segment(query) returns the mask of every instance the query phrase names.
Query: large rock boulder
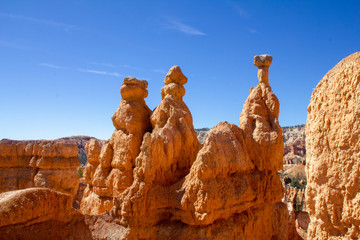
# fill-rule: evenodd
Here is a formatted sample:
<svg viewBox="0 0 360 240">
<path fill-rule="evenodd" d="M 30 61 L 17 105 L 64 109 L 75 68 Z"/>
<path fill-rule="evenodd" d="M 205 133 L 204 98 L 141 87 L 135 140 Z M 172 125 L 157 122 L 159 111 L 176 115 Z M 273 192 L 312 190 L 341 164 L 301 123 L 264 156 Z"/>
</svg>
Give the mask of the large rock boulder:
<svg viewBox="0 0 360 240">
<path fill-rule="evenodd" d="M 27 188 L 27 189 L 4 192 L 0 194 L 0 238 L 6 240 L 26 239 L 27 240 L 66 239 L 74 239 L 83 240 L 92 239 L 92 235 L 83 215 L 72 209 L 73 196 L 68 194 L 59 192 L 46 188 Z"/>
<path fill-rule="evenodd" d="M 306 135 L 307 159 L 306 172 L 308 181 L 306 193 L 307 207 L 311 220 L 308 232 L 308 239 L 360 239 L 360 233 L 359 229 L 360 223 L 360 122 L 360 51 L 344 59 L 325 75 L 313 92 L 308 109 L 308 115 L 306 127 Z"/>
</svg>

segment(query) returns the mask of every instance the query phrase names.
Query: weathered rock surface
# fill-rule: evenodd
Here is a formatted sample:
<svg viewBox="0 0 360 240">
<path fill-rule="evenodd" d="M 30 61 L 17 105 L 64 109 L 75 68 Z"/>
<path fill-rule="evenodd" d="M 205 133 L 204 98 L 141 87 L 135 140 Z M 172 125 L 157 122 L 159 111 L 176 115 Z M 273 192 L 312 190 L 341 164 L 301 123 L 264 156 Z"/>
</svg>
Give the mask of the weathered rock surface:
<svg viewBox="0 0 360 240">
<path fill-rule="evenodd" d="M 88 142 L 86 146 L 88 161 L 85 168 L 84 177 L 89 186 L 85 189 L 81 205 L 81 212 L 88 214 L 100 214 L 110 210 L 113 205 L 112 197 L 118 195 L 131 185 L 133 181 L 133 171 L 135 164 L 135 159 L 138 155 L 140 151 L 140 146 L 143 140 L 143 136 L 146 132 L 151 130 L 150 119 L 151 110 L 147 106 L 144 100 L 148 94 L 146 89 L 148 84 L 146 81 L 142 81 L 132 77 L 126 77 L 120 91 L 122 98 L 119 106 L 112 118 L 114 125 L 116 129 L 108 142 L 101 147 L 99 142 L 93 139 Z"/>
<path fill-rule="evenodd" d="M 195 129 L 195 131 L 197 135 L 198 141 L 199 139 L 200 144 L 203 144 L 205 141 L 207 137 L 210 130 L 209 128 L 204 128 L 200 129 Z"/>
<path fill-rule="evenodd" d="M 43 239 L 92 239 L 92 235 L 85 221 L 85 217 L 71 208 L 73 198 L 71 195 L 59 192 L 46 188 L 29 188 L 27 189 L 11 191 L 0 194 L 0 239 L 34 239 L 38 240 Z"/>
<path fill-rule="evenodd" d="M 303 211 L 299 211 L 295 213 L 295 224 L 298 235 L 300 239 L 307 239 L 307 232 L 310 221 L 310 218 L 308 212 Z"/>
<path fill-rule="evenodd" d="M 62 218 L 70 214 L 72 202 L 72 195 L 62 193 L 45 188 L 30 188 L 21 190 L 5 192 L 0 194 L 0 227 L 16 224 L 23 223 L 31 224 L 48 220 L 58 218 Z"/>
<path fill-rule="evenodd" d="M 178 66 L 172 67 L 164 80 L 165 85 L 161 90 L 162 101 L 152 113 L 145 104 L 147 82 L 130 77 L 125 78 L 121 91 L 122 99 L 119 107 L 112 119 L 116 129 L 110 140 L 102 146 L 99 141 L 90 140 L 86 147 L 88 161 L 85 168 L 84 179 L 87 184 L 80 208 L 84 215 L 79 214 L 74 209 L 69 210 L 70 202 L 63 205 L 61 216 L 56 220 L 51 216 L 26 225 L 27 219 L 18 224 L 9 223 L 0 230 L 11 239 L 32 239 L 31 235 L 25 235 L 24 231 L 35 234 L 39 232 L 39 239 L 45 239 L 46 235 L 59 239 L 65 239 L 42 227 L 64 226 L 66 238 L 85 239 L 269 239 L 285 240 L 289 239 L 289 216 L 286 204 L 280 202 L 283 195 L 283 188 L 277 172 L 282 169 L 282 159 L 284 151 L 282 132 L 278 122 L 279 103 L 268 82 L 268 69 L 271 63 L 272 57 L 268 55 L 255 56 L 255 64 L 259 69 L 259 84 L 251 90 L 240 117 L 240 127 L 223 121 L 210 131 L 203 145 L 199 143 L 193 126 L 191 113 L 183 100 L 187 79 Z M 40 198 L 36 206 L 44 206 Z M 27 210 L 19 209 L 19 214 L 27 213 Z M 40 211 L 40 216 L 47 215 Z M 11 235 L 12 230 L 18 231 Z"/>
<path fill-rule="evenodd" d="M 306 171 L 308 182 L 306 193 L 307 207 L 311 220 L 308 232 L 308 239 L 360 239 L 360 160 L 360 77 L 360 51 L 349 56 L 341 61 L 323 77 L 313 92 L 308 109 L 308 115 L 306 127 L 307 162 Z"/>
<path fill-rule="evenodd" d="M 283 195 L 283 189 L 277 171 L 282 169 L 283 141 L 281 128 L 278 123 L 279 103 L 276 97 L 272 92 L 267 79 L 267 72 L 270 56 L 263 58 L 255 58 L 255 64 L 259 66 L 259 85 L 251 90 L 251 93 L 245 104 L 240 119 L 240 127 L 223 121 L 210 131 L 201 149 L 193 127 L 191 114 L 182 99 L 185 92 L 182 84 L 187 83 L 179 67 L 172 67 L 164 81 L 166 85 L 161 91 L 163 100 L 150 116 L 153 132 L 145 134 L 138 156 L 135 161 L 133 184 L 113 200 L 115 204 L 110 214 L 123 226 L 128 229 L 127 237 L 131 239 L 168 239 L 169 237 L 177 239 L 224 239 L 228 238 L 251 239 L 288 239 L 288 214 L 286 205 L 280 202 Z M 263 231 L 255 231 L 256 227 Z M 279 222 L 284 225 L 280 227 Z"/>
<path fill-rule="evenodd" d="M 35 141 L 28 141 L 2 140 L 0 143 L 0 192 L 4 192 L 8 191 L 33 187 L 42 187 L 54 189 L 54 190 L 75 195 L 77 191 L 79 183 L 79 178 L 76 170 L 80 165 L 79 159 L 77 158 L 78 150 L 77 146 L 73 144 L 61 143 L 43 140 Z"/>
<path fill-rule="evenodd" d="M 174 184 L 184 178 L 189 172 L 191 166 L 195 159 L 200 146 L 193 126 L 191 113 L 182 99 L 185 94 L 185 90 L 182 84 L 185 84 L 187 80 L 178 66 L 173 66 L 165 78 L 166 85 L 161 89 L 162 101 L 152 114 L 150 118 L 152 129 L 152 133 L 146 133 L 141 147 L 141 151 L 135 161 L 136 165 L 134 169 L 134 181 L 131 186 L 127 189 L 115 199 L 116 208 L 113 212 L 115 216 L 119 218 L 120 223 L 131 228 L 131 237 L 135 238 L 150 237 L 154 234 L 155 225 L 164 220 L 169 220 L 169 216 L 174 212 L 171 208 L 173 208 L 175 193 Z"/>
<path fill-rule="evenodd" d="M 249 156 L 254 162 L 255 166 L 259 171 L 268 170 L 278 170 L 282 169 L 282 161 L 280 162 L 272 159 L 282 159 L 284 152 L 284 145 L 282 135 L 282 130 L 278 122 L 279 110 L 279 101 L 272 91 L 268 81 L 268 69 L 271 63 L 272 57 L 268 55 L 261 57 L 256 58 L 254 64 L 260 69 L 258 70 L 259 84 L 255 87 L 251 88 L 249 96 L 245 102 L 240 118 L 240 128 L 244 131 L 245 143 L 249 150 L 248 151 Z"/>
<path fill-rule="evenodd" d="M 306 156 L 305 139 L 305 124 L 300 126 L 289 127 L 285 127 L 283 128 L 284 150 L 284 156 L 283 163 L 286 164 L 302 164 L 305 160 Z"/>
</svg>

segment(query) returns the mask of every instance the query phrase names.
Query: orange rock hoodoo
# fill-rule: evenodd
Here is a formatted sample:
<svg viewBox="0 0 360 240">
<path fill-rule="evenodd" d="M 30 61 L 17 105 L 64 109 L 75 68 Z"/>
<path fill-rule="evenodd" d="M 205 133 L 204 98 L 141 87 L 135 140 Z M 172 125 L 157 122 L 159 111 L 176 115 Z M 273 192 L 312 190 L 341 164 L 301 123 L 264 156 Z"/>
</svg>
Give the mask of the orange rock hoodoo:
<svg viewBox="0 0 360 240">
<path fill-rule="evenodd" d="M 97 142 L 92 141 L 87 145 L 88 163 L 86 167 L 85 178 L 88 184 L 81 206 L 82 212 L 90 214 L 98 214 L 111 209 L 110 213 L 123 230 L 124 236 L 129 239 L 166 239 L 170 237 L 176 239 L 214 239 L 218 238 L 261 239 L 288 239 L 288 214 L 286 205 L 280 202 L 283 195 L 283 189 L 277 171 L 282 169 L 283 143 L 282 132 L 278 122 L 279 103 L 268 82 L 268 69 L 271 63 L 272 57 L 268 55 L 255 56 L 255 65 L 259 67 L 259 84 L 251 90 L 240 117 L 240 127 L 226 122 L 221 122 L 211 131 L 203 146 L 199 143 L 193 126 L 191 113 L 182 99 L 185 94 L 184 84 L 188 81 L 178 66 L 172 67 L 164 79 L 165 86 L 161 90 L 162 101 L 152 113 L 145 104 L 147 82 L 125 77 L 121 90 L 122 98 L 120 106 L 112 118 L 116 129 L 108 144 L 101 148 Z"/>
<path fill-rule="evenodd" d="M 272 57 L 268 55 L 255 56 L 255 64 L 259 69 L 259 84 L 251 89 L 240 116 L 240 127 L 223 121 L 212 129 L 203 145 L 199 143 L 193 126 L 191 113 L 182 99 L 185 94 L 187 79 L 178 66 L 172 67 L 164 79 L 165 85 L 161 90 L 162 101 L 152 113 L 146 105 L 144 99 L 147 95 L 147 82 L 130 77 L 125 78 L 121 90 L 122 99 L 118 108 L 112 119 L 116 129 L 108 142 L 101 147 L 99 141 L 91 140 L 86 147 L 88 159 L 84 174 L 87 184 L 81 204 L 81 210 L 85 215 L 69 209 L 71 196 L 46 189 L 35 189 L 15 191 L 2 196 L 4 201 L 0 208 L 0 219 L 7 219 L 0 231 L 3 234 L 12 234 L 13 238 L 31 238 L 35 232 L 42 234 L 38 239 L 45 239 L 50 236 L 59 237 L 50 230 L 56 226 L 67 227 L 65 239 L 72 237 L 76 239 L 268 239 L 287 240 L 289 236 L 288 227 L 288 213 L 286 204 L 280 202 L 284 191 L 277 171 L 282 169 L 283 144 L 282 131 L 278 123 L 279 103 L 268 82 L 268 69 L 271 63 Z M 49 209 L 60 204 L 56 199 L 63 202 L 62 210 L 36 213 L 26 209 L 19 209 L 18 215 L 25 214 L 17 220 L 11 210 L 15 206 L 30 206 L 36 205 L 38 209 Z M 43 160 L 38 160 L 36 166 L 41 166 Z"/>
<path fill-rule="evenodd" d="M 313 92 L 308 109 L 308 115 L 306 127 L 306 134 L 307 160 L 306 171 L 308 183 L 306 192 L 307 206 L 311 221 L 308 232 L 308 239 L 360 239 L 360 160 L 360 51 L 345 58 L 326 74 Z"/>
<path fill-rule="evenodd" d="M 80 162 L 77 156 L 78 152 L 78 148 L 75 144 L 59 143 L 52 141 L 41 140 L 37 141 L 26 141 L 2 140 L 0 143 L 0 193 L 8 191 L 28 188 L 33 187 L 43 187 L 70 194 L 74 196 L 77 191 L 79 183 L 79 178 L 76 169 L 80 166 Z"/>
<path fill-rule="evenodd" d="M 113 205 L 113 201 L 112 197 L 118 195 L 131 186 L 133 179 L 133 169 L 135 165 L 135 160 L 139 153 L 144 133 L 151 130 L 150 119 L 151 110 L 147 106 L 144 100 L 148 94 L 146 89 L 148 84 L 146 81 L 141 81 L 131 77 L 126 77 L 120 91 L 122 98 L 119 106 L 112 118 L 114 125 L 116 129 L 109 141 L 100 148 L 100 144 L 95 140 L 89 141 L 86 147 L 88 161 L 85 168 L 84 177 L 88 185 L 84 192 L 83 198 L 81 204 L 81 209 L 83 213 L 92 214 L 100 214 L 111 209 Z"/>
</svg>

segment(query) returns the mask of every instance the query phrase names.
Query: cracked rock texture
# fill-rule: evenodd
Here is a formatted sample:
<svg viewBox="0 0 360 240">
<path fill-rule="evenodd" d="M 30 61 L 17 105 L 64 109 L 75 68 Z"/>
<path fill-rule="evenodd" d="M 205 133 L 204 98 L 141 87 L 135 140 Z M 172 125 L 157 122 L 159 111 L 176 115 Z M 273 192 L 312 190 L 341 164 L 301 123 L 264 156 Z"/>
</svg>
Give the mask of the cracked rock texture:
<svg viewBox="0 0 360 240">
<path fill-rule="evenodd" d="M 45 140 L 31 141 L 2 140 L 0 143 L 0 193 L 8 191 L 28 188 L 33 187 L 43 187 L 70 194 L 74 196 L 77 192 L 79 183 L 79 179 L 76 168 L 80 166 L 80 162 L 77 157 L 78 153 L 78 145 Z"/>
<path fill-rule="evenodd" d="M 307 160 L 306 171 L 308 183 L 306 193 L 307 207 L 310 217 L 310 224 L 308 230 L 308 239 L 360 239 L 360 233 L 359 229 L 360 223 L 360 122 L 360 51 L 347 57 L 341 61 L 323 77 L 313 92 L 308 109 L 308 115 L 306 127 L 306 134 Z"/>
</svg>

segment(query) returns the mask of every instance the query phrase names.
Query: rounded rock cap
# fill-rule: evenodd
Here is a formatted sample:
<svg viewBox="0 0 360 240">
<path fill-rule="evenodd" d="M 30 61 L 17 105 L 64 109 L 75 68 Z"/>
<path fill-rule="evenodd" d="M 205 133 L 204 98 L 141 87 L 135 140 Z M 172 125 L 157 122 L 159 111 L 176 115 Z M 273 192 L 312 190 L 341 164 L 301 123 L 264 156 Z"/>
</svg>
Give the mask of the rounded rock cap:
<svg viewBox="0 0 360 240">
<path fill-rule="evenodd" d="M 271 65 L 272 61 L 272 56 L 267 54 L 262 54 L 264 55 L 260 55 L 254 56 L 254 65 L 258 67 L 269 67 Z"/>
<path fill-rule="evenodd" d="M 148 86 L 148 82 L 145 80 L 139 80 L 134 77 L 130 76 L 128 76 L 124 78 L 123 83 L 126 85 L 135 85 L 139 86 L 144 89 L 146 89 Z"/>
<path fill-rule="evenodd" d="M 167 85 L 171 83 L 176 83 L 182 85 L 186 84 L 187 82 L 187 78 L 182 72 L 180 67 L 176 65 L 172 67 L 171 67 L 164 80 L 164 83 Z"/>
<path fill-rule="evenodd" d="M 121 95 L 123 99 L 129 99 L 127 100 L 136 99 L 143 99 L 147 97 L 148 96 L 148 92 L 146 89 L 148 85 L 148 82 L 144 80 L 139 80 L 134 77 L 128 76 L 130 77 L 125 77 L 124 80 L 123 84 L 120 90 Z"/>
</svg>

